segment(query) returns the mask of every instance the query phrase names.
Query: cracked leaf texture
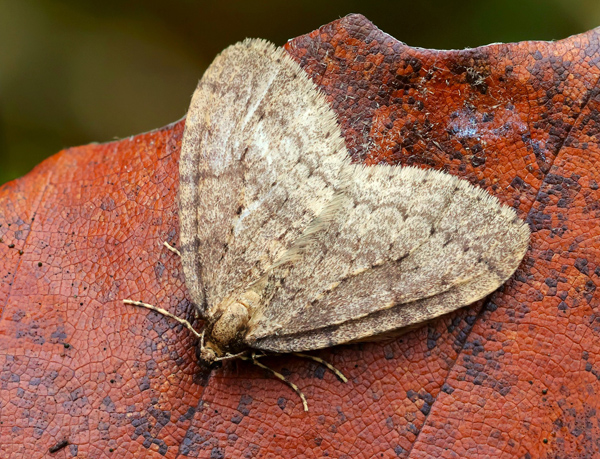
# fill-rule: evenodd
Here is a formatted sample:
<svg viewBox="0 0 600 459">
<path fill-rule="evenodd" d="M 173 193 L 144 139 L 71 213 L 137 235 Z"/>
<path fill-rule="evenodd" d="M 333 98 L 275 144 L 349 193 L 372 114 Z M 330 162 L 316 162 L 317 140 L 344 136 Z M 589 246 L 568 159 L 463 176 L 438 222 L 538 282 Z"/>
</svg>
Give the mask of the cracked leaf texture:
<svg viewBox="0 0 600 459">
<path fill-rule="evenodd" d="M 599 30 L 553 42 L 498 44 L 455 52 L 412 48 L 383 33 L 361 15 L 350 15 L 284 45 L 327 96 L 337 114 L 353 161 L 369 164 L 390 163 L 440 169 L 469 180 L 515 208 L 532 228 L 531 248 L 516 274 L 503 288 L 485 300 L 424 325 L 393 341 L 345 346 L 318 352 L 350 377 L 345 385 L 317 364 L 289 356 L 265 359 L 265 363 L 289 376 L 308 396 L 311 410 L 306 414 L 289 388 L 246 362 L 229 362 L 208 375 L 198 369 L 192 334 L 165 318 L 121 303 L 124 298 L 138 297 L 184 317 L 194 317 L 179 260 L 161 246 L 163 241 L 178 242 L 177 200 L 179 151 L 184 122 L 116 142 L 71 148 L 58 153 L 24 177 L 0 187 L 0 458 L 310 457 L 361 458 L 509 458 L 600 457 L 600 322 L 597 285 L 600 281 L 600 199 L 598 169 L 600 153 Z"/>
</svg>

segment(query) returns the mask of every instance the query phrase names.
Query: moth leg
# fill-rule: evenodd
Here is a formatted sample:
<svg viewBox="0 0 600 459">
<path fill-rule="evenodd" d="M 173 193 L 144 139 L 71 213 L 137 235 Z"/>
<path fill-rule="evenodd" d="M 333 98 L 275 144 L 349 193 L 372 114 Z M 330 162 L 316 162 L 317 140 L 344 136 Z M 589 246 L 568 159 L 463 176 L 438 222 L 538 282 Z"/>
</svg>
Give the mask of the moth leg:
<svg viewBox="0 0 600 459">
<path fill-rule="evenodd" d="M 342 382 L 347 383 L 348 381 L 347 377 L 338 369 L 330 363 L 318 357 L 312 355 L 301 353 L 294 352 L 292 355 L 303 358 L 309 359 L 314 361 L 325 366 L 341 380 Z M 253 354 L 254 359 L 267 356 L 267 354 L 261 354 L 259 355 Z"/>
<path fill-rule="evenodd" d="M 293 355 L 303 358 L 309 359 L 319 363 L 325 366 L 343 382 L 347 384 L 348 380 L 343 373 L 328 362 L 318 357 L 302 353 L 293 353 Z"/>
<path fill-rule="evenodd" d="M 164 241 L 163 244 L 166 248 L 172 252 L 180 257 L 181 257 L 181 255 L 180 251 L 176 248 L 170 245 L 168 242 Z"/>
<path fill-rule="evenodd" d="M 257 360 L 256 357 L 261 357 L 254 354 L 250 357 L 240 356 L 242 360 L 250 361 L 255 365 L 270 372 L 277 378 L 291 387 L 297 394 L 301 398 L 303 406 L 305 412 L 308 412 L 308 406 L 306 398 L 297 386 L 293 383 L 285 378 L 285 376 L 278 372 L 264 365 Z"/>
<path fill-rule="evenodd" d="M 160 314 L 175 320 L 187 328 L 199 339 L 203 340 L 203 334 L 198 333 L 188 321 L 184 319 L 178 317 L 161 308 L 152 305 L 137 301 L 127 299 L 122 301 L 125 304 L 133 305 L 143 307 L 154 311 L 160 313 Z"/>
<path fill-rule="evenodd" d="M 237 358 L 242 358 L 242 356 L 248 351 L 244 351 L 237 354 L 232 354 L 226 353 L 224 356 L 215 358 L 215 361 L 219 361 Z"/>
</svg>

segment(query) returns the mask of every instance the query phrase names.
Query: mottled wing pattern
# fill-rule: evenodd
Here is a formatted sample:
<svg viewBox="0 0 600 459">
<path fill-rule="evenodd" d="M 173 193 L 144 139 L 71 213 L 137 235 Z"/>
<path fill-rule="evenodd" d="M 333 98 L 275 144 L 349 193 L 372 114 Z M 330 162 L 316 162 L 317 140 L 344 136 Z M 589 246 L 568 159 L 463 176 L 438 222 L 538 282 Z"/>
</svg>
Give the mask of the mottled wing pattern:
<svg viewBox="0 0 600 459">
<path fill-rule="evenodd" d="M 501 205 L 495 197 L 463 180 L 441 172 L 400 167 L 345 165 L 349 177 L 341 210 L 327 230 L 319 233 L 302 258 L 287 268 L 269 300 L 253 317 L 245 342 L 251 347 L 279 352 L 287 352 L 314 349 L 365 339 L 428 320 L 474 302 L 495 290 L 513 274 L 528 247 L 529 229 L 510 207 Z"/>
<path fill-rule="evenodd" d="M 298 65 L 282 50 L 262 40 L 247 40 L 228 48 L 215 59 L 202 78 L 194 94 L 186 122 L 180 161 L 180 185 L 179 210 L 182 260 L 186 283 L 192 298 L 204 317 L 209 317 L 214 308 L 234 292 L 242 292 L 255 282 L 281 257 L 334 198 L 338 175 L 348 161 L 344 143 L 334 115 L 323 96 Z"/>
</svg>

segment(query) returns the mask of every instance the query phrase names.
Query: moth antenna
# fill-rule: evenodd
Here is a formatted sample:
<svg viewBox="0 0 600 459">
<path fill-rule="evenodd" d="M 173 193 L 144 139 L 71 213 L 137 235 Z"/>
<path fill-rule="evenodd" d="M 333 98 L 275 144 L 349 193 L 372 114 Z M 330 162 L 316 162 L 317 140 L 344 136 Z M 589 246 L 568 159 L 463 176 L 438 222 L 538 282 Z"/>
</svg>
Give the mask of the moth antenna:
<svg viewBox="0 0 600 459">
<path fill-rule="evenodd" d="M 305 412 L 308 412 L 308 406 L 306 398 L 297 386 L 280 373 L 264 365 L 256 360 L 256 357 L 261 357 L 254 354 L 250 357 L 240 356 L 240 359 L 250 361 L 255 365 L 270 372 L 277 378 L 292 388 L 301 399 L 303 406 Z"/>
<path fill-rule="evenodd" d="M 343 382 L 347 384 L 348 380 L 342 372 L 336 368 L 330 363 L 318 357 L 302 353 L 294 353 L 292 354 L 302 358 L 310 359 L 314 361 L 325 366 Z"/>
<path fill-rule="evenodd" d="M 173 246 L 171 246 L 168 242 L 164 241 L 163 244 L 166 248 L 172 252 L 180 257 L 181 257 L 181 254 L 179 250 Z"/>
<path fill-rule="evenodd" d="M 137 301 L 127 299 L 122 301 L 125 304 L 133 305 L 143 307 L 154 311 L 159 313 L 164 316 L 168 317 L 175 320 L 187 328 L 198 338 L 202 340 L 204 335 L 204 330 L 201 334 L 196 331 L 190 323 L 186 320 L 178 317 L 161 308 L 152 305 Z"/>
</svg>

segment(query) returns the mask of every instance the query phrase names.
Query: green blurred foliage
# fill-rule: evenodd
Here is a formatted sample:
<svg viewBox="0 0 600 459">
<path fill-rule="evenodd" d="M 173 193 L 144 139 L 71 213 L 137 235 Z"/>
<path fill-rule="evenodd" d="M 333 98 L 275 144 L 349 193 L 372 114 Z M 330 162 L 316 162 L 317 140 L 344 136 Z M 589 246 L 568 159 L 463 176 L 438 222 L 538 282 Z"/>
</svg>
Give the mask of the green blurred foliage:
<svg viewBox="0 0 600 459">
<path fill-rule="evenodd" d="M 226 0 L 214 1 L 192 0 L 105 0 L 101 2 L 82 0 L 0 0 L 0 184 L 22 175 L 43 159 L 65 147 L 124 137 L 163 126 L 184 116 L 193 90 L 204 69 L 221 49 L 246 37 L 263 37 L 281 45 L 290 38 L 307 33 L 333 20 L 354 12 L 363 14 L 382 30 L 410 45 L 443 49 L 472 47 L 494 42 L 559 39 L 591 28 L 600 23 L 600 3 L 596 0 L 398 0 L 375 1 L 357 0 L 294 0 L 276 1 Z"/>
</svg>

